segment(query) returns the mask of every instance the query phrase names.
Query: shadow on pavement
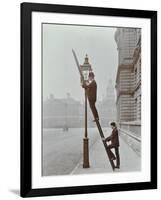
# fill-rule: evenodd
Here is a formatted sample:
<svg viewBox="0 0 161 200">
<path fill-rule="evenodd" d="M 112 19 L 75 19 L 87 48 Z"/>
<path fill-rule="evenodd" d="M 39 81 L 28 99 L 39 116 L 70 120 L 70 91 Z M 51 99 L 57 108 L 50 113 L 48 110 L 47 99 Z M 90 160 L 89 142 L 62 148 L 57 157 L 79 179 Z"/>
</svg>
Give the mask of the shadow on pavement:
<svg viewBox="0 0 161 200">
<path fill-rule="evenodd" d="M 9 191 L 17 196 L 21 195 L 20 194 L 20 191 L 17 189 L 10 189 Z"/>
</svg>

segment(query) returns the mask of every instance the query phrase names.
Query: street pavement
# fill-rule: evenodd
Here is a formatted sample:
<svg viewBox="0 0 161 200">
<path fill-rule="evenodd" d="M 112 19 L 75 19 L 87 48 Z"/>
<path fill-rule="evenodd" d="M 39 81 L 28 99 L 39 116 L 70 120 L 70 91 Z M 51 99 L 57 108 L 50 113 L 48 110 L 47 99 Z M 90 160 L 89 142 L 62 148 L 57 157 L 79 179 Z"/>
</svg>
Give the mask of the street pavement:
<svg viewBox="0 0 161 200">
<path fill-rule="evenodd" d="M 69 129 L 69 131 L 63 131 L 60 129 L 45 129 L 43 132 L 43 172 L 43 176 L 59 175 L 72 174 L 79 174 L 98 173 L 113 172 L 111 167 L 105 150 L 98 132 L 97 128 L 88 128 L 89 144 L 89 156 L 90 168 L 83 168 L 83 143 L 84 129 Z M 120 157 L 121 165 L 119 170 L 115 170 L 120 172 L 139 171 L 141 168 L 141 159 L 129 146 L 120 136 Z M 107 128 L 103 130 L 106 138 L 111 132 L 111 128 Z"/>
<path fill-rule="evenodd" d="M 44 176 L 57 175 L 61 175 L 70 174 L 78 163 L 79 163 L 82 157 L 83 151 L 83 145 L 84 129 L 80 128 L 79 129 L 75 128 L 73 128 L 66 131 L 61 130 L 63 129 L 45 129 L 43 130 L 42 161 L 42 175 Z M 89 148 L 97 141 L 99 136 L 96 128 L 91 128 L 88 130 L 89 142 Z"/>
<path fill-rule="evenodd" d="M 109 160 L 103 145 L 101 139 L 99 138 L 95 144 L 95 145 L 92 146 L 89 152 L 90 158 L 89 156 L 90 168 L 83 168 L 83 161 L 81 160 L 77 165 L 73 171 L 72 170 L 71 174 L 85 174 L 100 173 L 113 172 L 112 168 L 110 164 Z M 141 169 L 141 159 L 131 148 L 120 136 L 120 149 L 119 147 L 120 153 L 120 169 L 115 169 L 115 172 L 129 172 L 140 171 Z"/>
</svg>

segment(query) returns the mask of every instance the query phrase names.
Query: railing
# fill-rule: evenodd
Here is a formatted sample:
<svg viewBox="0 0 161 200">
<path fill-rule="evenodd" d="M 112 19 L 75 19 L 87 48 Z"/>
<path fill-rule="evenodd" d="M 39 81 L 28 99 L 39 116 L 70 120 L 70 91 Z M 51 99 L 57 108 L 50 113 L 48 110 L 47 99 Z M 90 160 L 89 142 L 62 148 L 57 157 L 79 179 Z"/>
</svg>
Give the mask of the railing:
<svg viewBox="0 0 161 200">
<path fill-rule="evenodd" d="M 137 136 L 133 133 L 127 130 L 125 130 L 121 128 L 119 128 L 119 133 L 120 135 L 127 144 L 135 151 L 138 156 L 142 155 L 141 154 L 141 137 Z"/>
</svg>

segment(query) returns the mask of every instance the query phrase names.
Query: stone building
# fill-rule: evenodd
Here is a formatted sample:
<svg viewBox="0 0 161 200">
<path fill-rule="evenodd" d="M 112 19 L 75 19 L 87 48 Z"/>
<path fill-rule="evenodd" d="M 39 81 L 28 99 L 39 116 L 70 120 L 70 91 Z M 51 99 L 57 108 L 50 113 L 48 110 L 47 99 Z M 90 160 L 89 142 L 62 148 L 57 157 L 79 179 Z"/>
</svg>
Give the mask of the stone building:
<svg viewBox="0 0 161 200">
<path fill-rule="evenodd" d="M 78 101 L 71 97 L 71 96 L 68 92 L 66 98 L 56 98 L 52 93 L 43 103 L 43 128 L 61 128 L 65 129 L 70 128 L 84 128 L 84 117 L 85 107 L 84 102 L 82 103 Z M 116 119 L 116 113 L 115 94 L 115 90 L 114 85 L 110 79 L 107 84 L 106 93 L 102 100 L 97 102 L 97 106 L 100 118 L 101 125 L 102 127 L 106 127 L 108 126 L 110 121 L 115 121 Z M 93 121 L 93 117 L 89 104 L 88 105 L 88 128 L 93 127 L 95 127 L 95 123 Z"/>
<path fill-rule="evenodd" d="M 68 97 L 59 99 L 60 98 L 55 98 L 51 93 L 50 97 L 43 102 L 43 128 L 62 128 L 66 129 L 71 128 L 82 127 L 84 124 L 84 105 L 72 98 L 68 92 L 67 94 L 67 96 Z"/>
<path fill-rule="evenodd" d="M 116 100 L 117 112 L 117 120 L 123 128 L 128 129 L 136 134 L 140 135 L 141 121 L 141 29 L 133 28 L 117 28 L 115 35 L 115 40 L 117 44 L 118 54 L 118 66 L 116 78 L 116 92 L 117 96 Z"/>
</svg>

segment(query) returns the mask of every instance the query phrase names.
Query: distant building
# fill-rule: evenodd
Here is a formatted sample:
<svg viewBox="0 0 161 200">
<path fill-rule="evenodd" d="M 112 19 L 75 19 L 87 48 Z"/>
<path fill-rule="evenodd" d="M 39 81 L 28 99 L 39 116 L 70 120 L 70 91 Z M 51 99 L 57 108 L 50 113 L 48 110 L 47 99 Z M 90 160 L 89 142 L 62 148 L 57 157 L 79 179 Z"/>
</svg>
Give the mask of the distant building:
<svg viewBox="0 0 161 200">
<path fill-rule="evenodd" d="M 141 29 L 129 28 L 118 28 L 115 33 L 115 40 L 117 44 L 118 50 L 118 67 L 116 79 L 116 91 L 117 99 L 116 97 L 117 115 L 117 120 L 123 128 L 123 125 L 125 128 L 129 127 L 137 133 L 140 134 L 141 118 Z"/>
<path fill-rule="evenodd" d="M 51 94 L 49 98 L 43 102 L 43 127 L 46 128 L 67 128 L 82 127 L 84 123 L 84 115 L 83 111 L 84 106 L 79 102 L 72 98 L 69 93 L 67 93 L 67 97 L 63 99 L 53 98 L 55 97 Z"/>
<path fill-rule="evenodd" d="M 64 128 L 62 129 L 71 128 L 84 128 L 84 120 L 85 105 L 71 97 L 69 93 L 68 92 L 66 98 L 61 99 L 57 98 L 55 98 L 53 94 L 50 94 L 48 98 L 43 102 L 43 128 Z M 97 102 L 98 112 L 99 112 L 100 120 L 102 127 L 106 127 L 108 126 L 110 121 L 116 120 L 116 107 L 115 100 L 114 87 L 111 80 L 109 80 L 106 91 L 106 94 L 102 101 Z M 95 123 L 93 121 L 93 115 L 92 115 L 90 107 L 88 105 L 88 127 L 95 127 Z"/>
<path fill-rule="evenodd" d="M 115 121 L 116 119 L 116 112 L 115 95 L 115 91 L 113 83 L 112 85 L 112 80 L 109 80 L 108 83 L 106 91 L 106 94 L 102 101 L 98 102 L 98 109 L 100 117 L 101 125 L 103 127 L 107 127 L 111 121 Z"/>
</svg>

